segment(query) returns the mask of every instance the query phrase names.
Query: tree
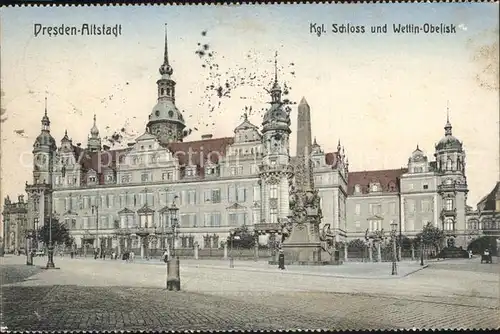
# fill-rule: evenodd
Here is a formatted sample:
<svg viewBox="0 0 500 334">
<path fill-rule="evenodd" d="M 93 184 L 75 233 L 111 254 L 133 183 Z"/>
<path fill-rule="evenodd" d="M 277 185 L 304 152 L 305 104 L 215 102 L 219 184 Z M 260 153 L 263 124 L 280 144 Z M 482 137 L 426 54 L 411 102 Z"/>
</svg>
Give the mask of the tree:
<svg viewBox="0 0 500 334">
<path fill-rule="evenodd" d="M 440 249 L 440 246 L 445 238 L 445 236 L 444 231 L 440 229 L 431 225 L 433 224 L 429 222 L 423 229 L 423 231 L 416 236 L 418 240 L 423 242 L 424 246 L 428 246 L 435 247 L 437 251 L 438 250 Z"/>
<path fill-rule="evenodd" d="M 69 246 L 73 243 L 73 238 L 71 237 L 67 228 L 65 224 L 59 222 L 59 220 L 53 217 L 50 223 L 49 218 L 46 218 L 43 226 L 38 229 L 37 234 L 39 239 L 44 242 L 45 245 L 49 245 L 50 239 L 50 231 L 49 227 L 52 226 L 51 233 L 52 244 L 64 244 L 65 246 Z"/>
<path fill-rule="evenodd" d="M 249 249 L 255 246 L 255 238 L 253 234 L 248 230 L 247 226 L 243 226 L 233 230 L 227 238 L 227 242 L 230 247 L 236 248 Z"/>
</svg>

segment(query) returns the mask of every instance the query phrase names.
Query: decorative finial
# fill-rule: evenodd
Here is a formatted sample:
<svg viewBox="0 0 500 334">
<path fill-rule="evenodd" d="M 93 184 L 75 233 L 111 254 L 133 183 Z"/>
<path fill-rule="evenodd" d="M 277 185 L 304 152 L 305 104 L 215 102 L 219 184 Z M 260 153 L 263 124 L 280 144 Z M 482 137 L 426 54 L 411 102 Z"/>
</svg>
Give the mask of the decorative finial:
<svg viewBox="0 0 500 334">
<path fill-rule="evenodd" d="M 47 116 L 47 97 L 45 97 L 45 111 L 44 115 Z"/>
<path fill-rule="evenodd" d="M 93 118 L 94 126 L 96 125 L 96 115 L 95 113 Z"/>
<path fill-rule="evenodd" d="M 449 123 L 449 100 L 447 100 L 447 123 Z"/>
<path fill-rule="evenodd" d="M 445 135 L 450 136 L 452 135 L 452 126 L 449 119 L 449 99 L 447 102 L 447 121 L 445 127 L 444 126 L 445 131 Z"/>
<path fill-rule="evenodd" d="M 65 136 L 67 136 L 67 128 L 65 131 Z"/>
<path fill-rule="evenodd" d="M 168 42 L 167 25 L 165 22 L 165 36 L 164 55 L 164 61 L 162 65 L 160 66 L 159 71 L 162 76 L 165 75 L 170 76 L 173 74 L 173 70 L 169 63 L 168 56 Z"/>
<path fill-rule="evenodd" d="M 243 120 L 246 121 L 248 120 L 248 115 L 246 111 L 243 113 Z"/>
<path fill-rule="evenodd" d="M 317 141 L 316 137 L 314 137 L 313 144 L 313 145 L 317 146 L 318 144 L 317 145 Z"/>
</svg>

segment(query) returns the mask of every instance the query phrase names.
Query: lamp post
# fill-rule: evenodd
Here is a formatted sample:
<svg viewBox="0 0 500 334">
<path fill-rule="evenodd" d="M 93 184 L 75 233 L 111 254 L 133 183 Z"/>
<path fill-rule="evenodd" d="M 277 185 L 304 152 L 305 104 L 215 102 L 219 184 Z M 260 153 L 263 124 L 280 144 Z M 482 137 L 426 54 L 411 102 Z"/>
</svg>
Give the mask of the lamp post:
<svg viewBox="0 0 500 334">
<path fill-rule="evenodd" d="M 49 216 L 49 236 L 48 255 L 48 261 L 46 267 L 46 269 L 51 269 L 55 268 L 55 265 L 53 261 L 53 254 L 54 252 L 52 238 L 52 216 L 56 214 L 55 213 L 51 213 Z"/>
<path fill-rule="evenodd" d="M 172 256 L 174 257 L 176 256 L 175 251 L 175 242 L 178 236 L 178 229 L 179 225 L 177 216 L 178 214 L 179 208 L 176 206 L 175 201 L 178 197 L 179 196 L 175 196 L 171 206 L 168 208 L 171 224 L 173 231 L 172 252 Z"/>
<path fill-rule="evenodd" d="M 397 271 L 396 244 L 396 239 L 397 223 L 393 222 L 392 224 L 391 222 L 391 228 L 392 254 L 392 275 L 397 275 Z"/>
<path fill-rule="evenodd" d="M 173 229 L 172 255 L 172 259 L 167 262 L 167 271 L 166 286 L 167 290 L 180 290 L 180 268 L 179 259 L 175 252 L 175 241 L 177 237 L 178 231 L 178 222 L 177 215 L 179 210 L 175 204 L 175 200 L 179 197 L 175 196 L 171 206 L 168 209 L 171 221 L 171 225 Z"/>
<path fill-rule="evenodd" d="M 420 239 L 420 265 L 423 266 L 424 266 L 424 251 L 423 246 L 424 248 L 423 241 L 423 236 L 421 236 Z"/>
<path fill-rule="evenodd" d="M 100 248 L 101 248 L 99 244 L 99 207 L 97 204 L 97 197 L 96 200 L 96 204 L 91 206 L 93 215 L 95 211 L 96 217 L 96 248 L 94 258 L 97 259 L 97 254 L 98 252 L 101 253 L 101 258 L 102 256 L 102 252 Z"/>
</svg>

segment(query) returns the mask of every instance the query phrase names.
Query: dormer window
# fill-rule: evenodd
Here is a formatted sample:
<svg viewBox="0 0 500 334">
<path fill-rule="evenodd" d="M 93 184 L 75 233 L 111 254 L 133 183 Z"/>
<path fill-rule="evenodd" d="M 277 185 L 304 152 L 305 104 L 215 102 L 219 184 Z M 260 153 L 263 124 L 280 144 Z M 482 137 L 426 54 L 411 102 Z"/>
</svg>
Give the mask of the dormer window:
<svg viewBox="0 0 500 334">
<path fill-rule="evenodd" d="M 416 173 L 423 173 L 423 167 L 414 167 L 413 172 Z"/>
<path fill-rule="evenodd" d="M 380 189 L 379 185 L 375 183 L 376 184 L 372 184 L 371 187 L 371 192 L 376 192 L 380 190 Z"/>
<path fill-rule="evenodd" d="M 190 167 L 186 167 L 185 175 L 190 177 L 195 176 L 196 176 L 196 167 L 194 166 L 188 166 Z"/>
<path fill-rule="evenodd" d="M 88 178 L 88 182 L 91 183 L 96 183 L 96 176 L 89 176 Z"/>
<path fill-rule="evenodd" d="M 114 180 L 113 175 L 107 175 L 106 180 L 108 182 L 113 182 Z"/>
<path fill-rule="evenodd" d="M 388 188 L 390 192 L 394 192 L 396 191 L 396 187 L 395 183 L 391 182 L 390 182 L 388 186 Z"/>
<path fill-rule="evenodd" d="M 361 188 L 359 184 L 356 184 L 354 187 L 354 191 L 355 193 L 359 193 L 361 192 Z"/>
</svg>

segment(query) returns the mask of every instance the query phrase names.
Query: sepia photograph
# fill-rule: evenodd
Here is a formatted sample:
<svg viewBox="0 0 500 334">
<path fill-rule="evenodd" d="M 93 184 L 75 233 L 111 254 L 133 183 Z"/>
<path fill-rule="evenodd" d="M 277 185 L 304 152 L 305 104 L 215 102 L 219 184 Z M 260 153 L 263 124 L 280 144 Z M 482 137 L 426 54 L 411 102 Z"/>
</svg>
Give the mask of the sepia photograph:
<svg viewBox="0 0 500 334">
<path fill-rule="evenodd" d="M 500 192 L 499 35 L 498 1 L 481 3 L 161 5 L 1 7 L 0 11 L 1 203 L 0 255 L 1 331 L 140 331 L 483 329 L 500 329 Z"/>
</svg>

